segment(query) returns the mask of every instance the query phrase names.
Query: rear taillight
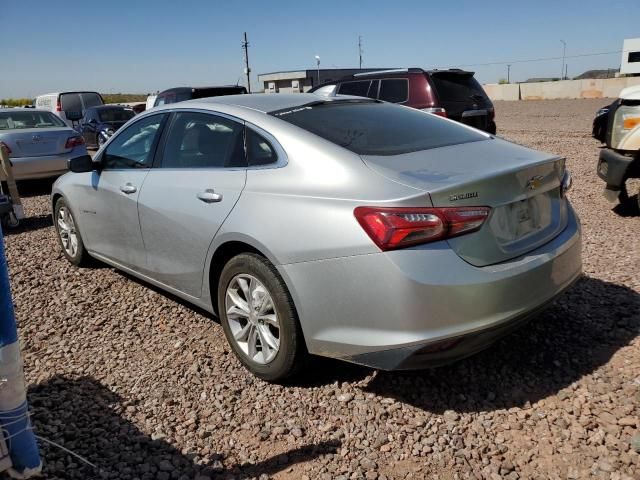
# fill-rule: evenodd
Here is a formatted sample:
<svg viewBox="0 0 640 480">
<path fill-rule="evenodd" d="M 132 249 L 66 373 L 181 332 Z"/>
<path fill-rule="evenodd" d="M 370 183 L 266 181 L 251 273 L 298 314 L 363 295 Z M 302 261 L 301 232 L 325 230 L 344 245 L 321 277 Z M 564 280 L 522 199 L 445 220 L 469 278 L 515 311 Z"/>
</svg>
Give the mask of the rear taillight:
<svg viewBox="0 0 640 480">
<path fill-rule="evenodd" d="M 493 108 L 489 108 L 488 111 L 489 117 L 491 120 L 495 119 L 495 109 Z"/>
<path fill-rule="evenodd" d="M 397 208 L 375 207 L 357 207 L 354 211 L 354 215 L 365 231 L 381 250 L 391 250 L 448 238 L 468 233 L 478 230 L 489 215 L 490 207 L 456 207 L 434 208 Z"/>
<path fill-rule="evenodd" d="M 12 151 L 7 144 L 1 141 L 0 142 L 0 148 L 5 148 L 9 156 L 10 154 L 11 156 Z"/>
<path fill-rule="evenodd" d="M 61 112 L 62 111 L 61 104 L 60 100 L 58 99 L 56 106 L 56 110 L 57 112 Z"/>
<path fill-rule="evenodd" d="M 65 148 L 68 149 L 83 145 L 85 144 L 85 142 L 82 136 L 73 136 L 68 138 L 65 144 Z"/>
<path fill-rule="evenodd" d="M 447 118 L 447 114 L 446 109 L 438 107 L 434 107 L 430 108 L 425 108 L 421 110 L 424 111 L 428 113 L 430 113 L 443 117 Z"/>
</svg>

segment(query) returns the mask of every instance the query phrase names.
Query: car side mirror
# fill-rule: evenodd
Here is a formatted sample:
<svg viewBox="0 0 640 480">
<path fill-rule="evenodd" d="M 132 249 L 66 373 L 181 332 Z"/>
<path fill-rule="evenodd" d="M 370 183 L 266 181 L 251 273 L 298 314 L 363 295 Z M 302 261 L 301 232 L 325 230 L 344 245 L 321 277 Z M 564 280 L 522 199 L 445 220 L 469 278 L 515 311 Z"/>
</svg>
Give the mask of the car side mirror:
<svg viewBox="0 0 640 480">
<path fill-rule="evenodd" d="M 97 122 L 98 121 L 94 118 L 91 119 L 87 122 L 90 124 L 96 124 Z"/>
<path fill-rule="evenodd" d="M 97 169 L 97 165 L 94 163 L 92 158 L 88 155 L 82 155 L 84 156 L 75 157 L 68 160 L 68 169 L 72 172 L 77 173 L 90 172 Z"/>
</svg>

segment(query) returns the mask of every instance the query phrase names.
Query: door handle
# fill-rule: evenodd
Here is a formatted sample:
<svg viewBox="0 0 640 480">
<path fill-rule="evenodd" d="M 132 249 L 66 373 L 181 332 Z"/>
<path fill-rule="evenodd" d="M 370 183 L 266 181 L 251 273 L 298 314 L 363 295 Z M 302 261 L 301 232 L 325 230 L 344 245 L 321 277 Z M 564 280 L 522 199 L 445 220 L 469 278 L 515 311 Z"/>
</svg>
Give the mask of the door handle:
<svg viewBox="0 0 640 480">
<path fill-rule="evenodd" d="M 222 194 L 215 193 L 213 189 L 206 189 L 206 190 L 197 194 L 197 198 L 202 201 L 206 203 L 213 203 L 220 202 L 223 198 Z"/>
<path fill-rule="evenodd" d="M 120 189 L 123 193 L 128 194 L 132 194 L 136 192 L 137 190 L 137 188 L 133 185 L 131 183 L 127 183 L 124 185 L 120 186 Z"/>
</svg>

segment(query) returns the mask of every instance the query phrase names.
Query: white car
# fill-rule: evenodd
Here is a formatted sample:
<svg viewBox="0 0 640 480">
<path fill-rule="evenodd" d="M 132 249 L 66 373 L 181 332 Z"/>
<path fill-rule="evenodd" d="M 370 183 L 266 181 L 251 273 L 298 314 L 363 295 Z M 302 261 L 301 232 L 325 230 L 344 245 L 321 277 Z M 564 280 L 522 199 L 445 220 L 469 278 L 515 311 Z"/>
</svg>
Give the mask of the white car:
<svg viewBox="0 0 640 480">
<path fill-rule="evenodd" d="M 99 93 L 90 91 L 71 91 L 69 92 L 61 92 L 44 94 L 37 97 L 35 103 L 36 108 L 49 111 L 60 118 L 68 125 L 72 127 L 74 121 L 80 120 L 87 108 L 103 105 L 104 101 Z"/>
</svg>

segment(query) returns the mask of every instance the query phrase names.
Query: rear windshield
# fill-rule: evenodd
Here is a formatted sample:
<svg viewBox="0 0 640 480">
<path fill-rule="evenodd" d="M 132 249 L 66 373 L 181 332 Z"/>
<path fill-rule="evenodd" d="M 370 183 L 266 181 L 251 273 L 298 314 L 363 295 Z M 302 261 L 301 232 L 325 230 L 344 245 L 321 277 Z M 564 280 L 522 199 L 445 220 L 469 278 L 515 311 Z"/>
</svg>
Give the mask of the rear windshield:
<svg viewBox="0 0 640 480">
<path fill-rule="evenodd" d="M 60 95 L 61 109 L 66 112 L 82 112 L 87 108 L 103 105 L 103 101 L 99 94 L 92 92 L 73 92 L 71 93 L 65 93 Z"/>
<path fill-rule="evenodd" d="M 432 74 L 431 80 L 436 91 L 441 101 L 467 101 L 471 98 L 478 97 L 486 98 L 486 95 L 481 86 L 471 74 Z"/>
<path fill-rule="evenodd" d="M 20 111 L 18 110 L 14 112 L 0 112 L 0 130 L 35 128 L 45 128 L 66 127 L 66 124 L 56 116 L 48 112 L 36 112 Z"/>
<path fill-rule="evenodd" d="M 124 109 L 101 109 L 99 112 L 100 121 L 105 122 L 123 122 L 127 121 L 135 116 L 134 110 Z"/>
<path fill-rule="evenodd" d="M 409 108 L 391 104 L 372 101 L 330 101 L 314 103 L 296 108 L 271 112 L 275 116 L 345 148 L 359 155 L 396 155 L 451 145 L 483 140 L 487 139 L 485 135 L 432 114 Z"/>
<path fill-rule="evenodd" d="M 193 99 L 205 98 L 210 97 L 231 95 L 247 93 L 245 87 L 237 87 L 222 87 L 199 89 L 195 89 L 195 90 L 192 96 Z"/>
</svg>

